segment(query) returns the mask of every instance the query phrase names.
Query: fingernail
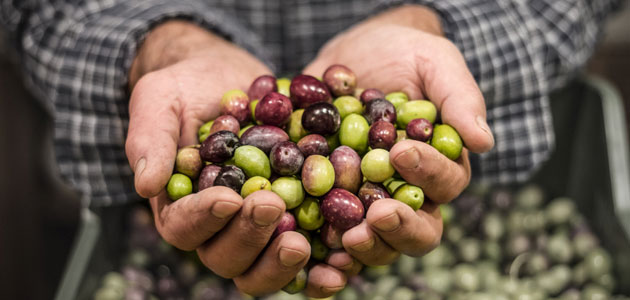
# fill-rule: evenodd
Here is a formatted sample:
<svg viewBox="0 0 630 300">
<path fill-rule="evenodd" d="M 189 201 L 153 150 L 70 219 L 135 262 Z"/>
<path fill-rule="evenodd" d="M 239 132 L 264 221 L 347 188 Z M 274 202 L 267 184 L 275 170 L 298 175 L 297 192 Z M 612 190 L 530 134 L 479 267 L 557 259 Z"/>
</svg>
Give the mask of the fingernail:
<svg viewBox="0 0 630 300">
<path fill-rule="evenodd" d="M 302 252 L 287 248 L 281 248 L 279 252 L 279 259 L 282 264 L 287 267 L 291 267 L 296 265 L 301 262 L 306 258 L 306 255 Z"/>
<path fill-rule="evenodd" d="M 494 143 L 494 138 L 492 133 L 485 119 L 481 116 L 477 116 L 476 119 L 477 125 L 492 139 L 493 145 Z"/>
<path fill-rule="evenodd" d="M 340 286 L 336 287 L 321 287 L 322 292 L 326 294 L 335 293 L 339 291 L 345 287 L 343 286 Z"/>
<path fill-rule="evenodd" d="M 351 247 L 354 251 L 361 252 L 366 252 L 372 249 L 374 245 L 375 242 L 373 238 L 370 237 L 369 239 L 363 242 L 357 244 Z"/>
<path fill-rule="evenodd" d="M 400 226 L 400 219 L 397 213 L 392 213 L 390 215 L 379 220 L 373 224 L 378 230 L 385 232 L 391 232 L 399 228 Z"/>
<path fill-rule="evenodd" d="M 215 203 L 212 207 L 211 213 L 216 217 L 222 219 L 232 215 L 236 213 L 240 208 L 240 206 L 232 202 L 222 201 Z"/>
<path fill-rule="evenodd" d="M 394 160 L 395 165 L 400 169 L 415 169 L 419 166 L 420 162 L 420 155 L 418 151 L 415 147 L 413 147 L 398 155 Z"/>
<path fill-rule="evenodd" d="M 252 213 L 253 217 L 253 221 L 260 226 L 268 226 L 275 222 L 279 218 L 283 211 L 274 206 L 264 205 L 258 205 L 260 206 L 255 206 Z"/>
<path fill-rule="evenodd" d="M 142 174 L 143 171 L 146 166 L 146 159 L 145 157 L 141 157 L 136 163 L 134 170 L 134 172 L 137 176 L 138 175 Z"/>
</svg>

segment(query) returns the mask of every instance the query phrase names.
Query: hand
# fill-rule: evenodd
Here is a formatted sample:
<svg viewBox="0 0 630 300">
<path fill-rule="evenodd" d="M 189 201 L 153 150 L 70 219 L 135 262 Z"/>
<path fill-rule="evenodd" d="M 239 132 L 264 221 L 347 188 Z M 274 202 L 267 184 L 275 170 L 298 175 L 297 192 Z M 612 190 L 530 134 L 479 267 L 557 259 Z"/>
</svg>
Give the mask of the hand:
<svg viewBox="0 0 630 300">
<path fill-rule="evenodd" d="M 226 278 L 232 278 L 239 289 L 251 295 L 260 295 L 277 291 L 287 284 L 308 261 L 310 254 L 310 245 L 302 235 L 296 232 L 285 232 L 270 242 L 270 237 L 285 210 L 285 202 L 274 193 L 265 191 L 256 192 L 244 199 L 229 188 L 216 186 L 174 201 L 169 200 L 164 189 L 171 175 L 178 147 L 197 143 L 197 129 L 206 121 L 219 116 L 219 100 L 225 91 L 238 88 L 244 90 L 259 75 L 272 73 L 264 65 L 245 51 L 202 29 L 186 22 L 171 21 L 157 27 L 148 36 L 133 63 L 130 73 L 130 85 L 132 92 L 129 107 L 130 119 L 126 150 L 129 162 L 135 173 L 135 188 L 140 195 L 150 199 L 157 229 L 166 241 L 182 250 L 196 250 L 202 262 L 215 273 Z M 322 264 L 311 269 L 307 290 L 318 291 L 345 285 L 345 274 L 331 266 Z"/>
<path fill-rule="evenodd" d="M 471 174 L 468 151 L 485 152 L 493 148 L 494 140 L 486 121 L 485 104 L 481 93 L 467 67 L 462 55 L 452 43 L 442 37 L 442 30 L 437 14 L 421 6 L 404 6 L 384 13 L 355 26 L 327 43 L 319 53 L 317 58 L 305 69 L 303 73 L 320 76 L 329 65 L 339 63 L 347 66 L 355 72 L 361 87 L 377 88 L 385 92 L 404 91 L 412 99 L 430 99 L 439 110 L 442 122 L 452 125 L 460 134 L 465 145 L 460 158 L 453 162 L 426 143 L 409 140 L 398 143 L 390 150 L 390 161 L 407 182 L 422 187 L 425 193 L 425 202 L 421 209 L 415 212 L 408 206 L 396 200 L 384 199 L 372 204 L 363 223 L 347 231 L 343 237 L 344 248 L 353 256 L 363 263 L 369 265 L 380 265 L 392 263 L 401 253 L 413 256 L 423 255 L 438 245 L 442 234 L 442 222 L 438 205 L 450 201 L 462 192 L 469 182 Z"/>
</svg>

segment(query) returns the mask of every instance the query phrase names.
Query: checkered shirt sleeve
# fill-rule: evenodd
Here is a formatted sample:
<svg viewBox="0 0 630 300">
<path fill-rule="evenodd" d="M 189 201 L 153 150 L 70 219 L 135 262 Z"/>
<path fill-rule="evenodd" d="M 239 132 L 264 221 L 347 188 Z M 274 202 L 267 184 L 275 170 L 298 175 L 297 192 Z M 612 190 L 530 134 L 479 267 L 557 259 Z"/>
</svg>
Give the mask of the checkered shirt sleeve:
<svg viewBox="0 0 630 300">
<path fill-rule="evenodd" d="M 441 16 L 447 37 L 461 50 L 486 99 L 488 110 L 488 121 L 495 135 L 496 147 L 490 152 L 472 158 L 476 178 L 494 182 L 524 181 L 544 162 L 553 146 L 554 139 L 549 104 L 549 93 L 572 77 L 591 54 L 600 32 L 601 23 L 618 1 L 610 0 L 514 0 L 498 1 L 476 0 L 350 0 L 260 1 L 238 0 L 156 0 L 134 1 L 112 0 L 0 0 L 0 23 L 11 32 L 21 53 L 27 82 L 54 117 L 56 158 L 62 175 L 88 198 L 94 206 L 112 205 L 138 198 L 133 188 L 133 176 L 124 153 L 124 142 L 128 124 L 127 72 L 138 46 L 147 32 L 157 23 L 170 18 L 188 19 L 218 33 L 262 59 L 281 75 L 296 73 L 316 55 L 319 48 L 337 33 L 370 16 L 390 7 L 407 3 L 415 3 L 430 6 Z"/>
</svg>

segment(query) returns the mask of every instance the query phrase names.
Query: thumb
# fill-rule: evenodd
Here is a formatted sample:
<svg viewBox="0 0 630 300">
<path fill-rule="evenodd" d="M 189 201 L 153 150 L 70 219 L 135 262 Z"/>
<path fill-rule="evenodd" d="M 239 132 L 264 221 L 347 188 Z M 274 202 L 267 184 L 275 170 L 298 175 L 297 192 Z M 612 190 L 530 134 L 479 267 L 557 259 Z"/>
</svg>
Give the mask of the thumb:
<svg viewBox="0 0 630 300">
<path fill-rule="evenodd" d="M 129 111 L 130 115 L 129 128 L 125 148 L 126 153 L 131 167 L 135 173 L 134 180 L 135 189 L 139 195 L 145 198 L 156 196 L 166 185 L 172 173 L 179 140 L 181 107 L 178 103 L 178 97 L 168 88 L 169 84 L 160 84 L 160 78 L 149 73 L 139 81 L 132 92 Z"/>
</svg>

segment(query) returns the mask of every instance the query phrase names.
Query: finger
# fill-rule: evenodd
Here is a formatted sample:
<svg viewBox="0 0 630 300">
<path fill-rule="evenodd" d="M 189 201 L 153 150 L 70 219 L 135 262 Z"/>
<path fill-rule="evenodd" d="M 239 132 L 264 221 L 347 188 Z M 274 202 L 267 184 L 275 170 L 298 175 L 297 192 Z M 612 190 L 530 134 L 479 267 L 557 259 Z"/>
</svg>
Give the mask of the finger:
<svg viewBox="0 0 630 300">
<path fill-rule="evenodd" d="M 247 272 L 240 276 L 234 278 L 234 282 L 239 289 L 249 295 L 258 296 L 270 293 L 279 290 L 289 283 L 306 264 L 310 255 L 310 245 L 303 235 L 297 232 L 291 231 L 280 235 L 274 240 L 257 261 Z"/>
<path fill-rule="evenodd" d="M 347 277 L 350 277 L 358 274 L 362 268 L 362 264 L 354 258 L 346 251 L 341 249 L 332 250 L 326 258 L 325 261 L 328 265 L 332 266 L 344 272 Z"/>
<path fill-rule="evenodd" d="M 216 186 L 182 198 L 174 202 L 170 200 L 164 191 L 157 196 L 150 199 L 155 219 L 156 228 L 163 238 L 170 244 L 180 249 L 189 251 L 193 250 L 210 238 L 224 227 L 227 223 L 241 207 L 243 203 L 242 198 L 231 189 L 220 186 Z"/>
<path fill-rule="evenodd" d="M 384 265 L 392 264 L 399 256 L 400 252 L 394 249 L 387 244 L 373 231 L 365 220 L 362 223 L 352 228 L 345 232 L 342 238 L 342 242 L 346 251 L 362 263 L 369 266 Z"/>
<path fill-rule="evenodd" d="M 130 115 L 129 128 L 125 148 L 130 165 L 135 174 L 134 183 L 137 193 L 143 197 L 148 198 L 155 196 L 162 190 L 168 181 L 173 169 L 180 133 L 180 114 L 181 110 L 177 96 L 169 89 L 165 87 L 170 86 L 160 82 L 162 78 L 151 73 L 142 78 L 135 87 L 131 96 L 129 111 Z"/>
<path fill-rule="evenodd" d="M 329 297 L 344 288 L 347 282 L 347 277 L 343 272 L 327 264 L 317 264 L 309 270 L 307 286 L 304 291 L 304 294 L 309 297 L 316 298 L 322 298 Z"/>
<path fill-rule="evenodd" d="M 442 122 L 453 126 L 461 136 L 467 148 L 474 152 L 488 152 L 494 145 L 494 139 L 491 131 L 486 121 L 486 108 L 483 96 L 474 78 L 468 69 L 465 60 L 457 48 L 452 43 L 445 39 L 439 39 L 431 38 L 437 42 L 431 47 L 421 47 L 416 59 L 417 66 L 422 82 L 421 90 L 436 106 L 440 112 Z"/>
<path fill-rule="evenodd" d="M 427 253 L 439 245 L 440 240 L 442 233 L 442 222 L 440 213 L 437 205 L 429 201 L 424 203 L 421 209 L 415 212 L 407 205 L 399 201 L 392 199 L 382 199 L 373 203 L 367 213 L 366 220 L 372 230 L 376 233 L 389 245 L 393 248 L 409 256 L 420 256 Z"/>
<path fill-rule="evenodd" d="M 411 140 L 397 142 L 390 150 L 390 160 L 392 164 L 401 176 L 409 183 L 421 187 L 425 195 L 437 203 L 442 204 L 450 201 L 459 195 L 465 188 L 469 184 L 471 175 L 470 163 L 466 147 L 462 151 L 460 156 L 457 160 L 452 161 L 434 148 L 427 144 L 422 142 Z"/>
<path fill-rule="evenodd" d="M 201 261 L 215 273 L 225 278 L 233 278 L 243 273 L 250 267 L 267 244 L 285 209 L 285 202 L 274 193 L 269 191 L 258 191 L 245 198 L 243 206 L 240 211 L 223 230 L 197 249 Z"/>
</svg>

